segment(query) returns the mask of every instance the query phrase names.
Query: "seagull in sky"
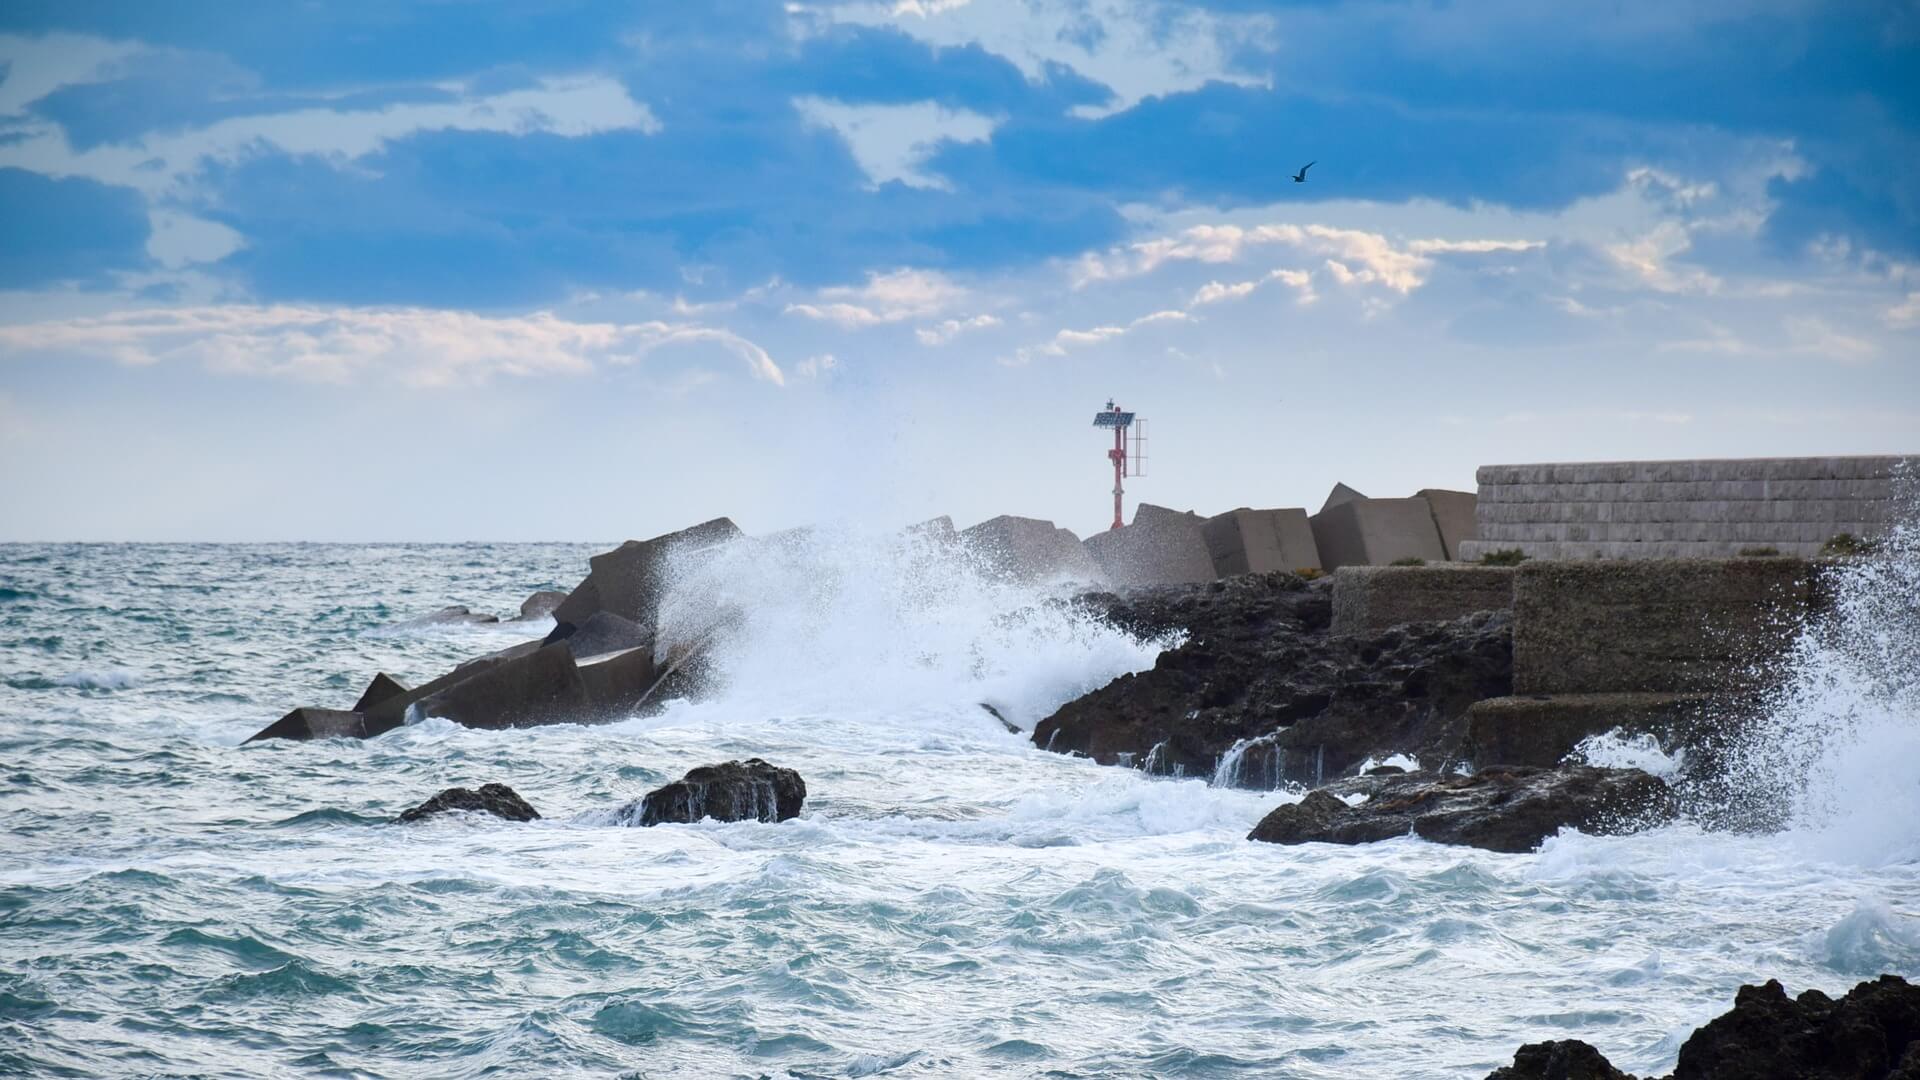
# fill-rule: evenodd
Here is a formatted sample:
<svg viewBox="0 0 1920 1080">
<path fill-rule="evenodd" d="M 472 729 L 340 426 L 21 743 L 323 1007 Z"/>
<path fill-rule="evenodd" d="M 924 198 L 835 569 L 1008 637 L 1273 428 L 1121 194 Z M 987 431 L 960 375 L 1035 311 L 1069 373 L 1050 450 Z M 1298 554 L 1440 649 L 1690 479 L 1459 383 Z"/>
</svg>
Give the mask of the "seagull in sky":
<svg viewBox="0 0 1920 1080">
<path fill-rule="evenodd" d="M 1291 176 L 1294 183 L 1304 183 L 1307 179 L 1306 172 L 1317 162 L 1310 162 L 1302 167 L 1298 173 Z"/>
</svg>

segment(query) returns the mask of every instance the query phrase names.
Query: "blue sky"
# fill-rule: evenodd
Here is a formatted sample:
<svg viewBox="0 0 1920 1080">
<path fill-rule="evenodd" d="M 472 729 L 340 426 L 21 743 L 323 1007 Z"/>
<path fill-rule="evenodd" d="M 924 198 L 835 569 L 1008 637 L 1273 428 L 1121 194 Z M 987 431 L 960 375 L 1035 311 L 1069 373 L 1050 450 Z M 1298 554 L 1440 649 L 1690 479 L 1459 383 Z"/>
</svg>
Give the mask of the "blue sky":
<svg viewBox="0 0 1920 1080">
<path fill-rule="evenodd" d="M 1156 2 L 972 0 L 824 3 L 12 3 L 0 20 L 0 539 L 619 539 L 729 513 L 753 532 L 844 516 L 883 524 L 949 512 L 963 525 L 1002 511 L 1051 518 L 1084 533 L 1104 522 L 1104 457 L 1088 415 L 1111 395 L 1153 420 L 1152 469 L 1133 496 L 1209 513 L 1241 505 L 1317 505 L 1336 479 L 1378 495 L 1471 484 L 1475 465 L 1508 461 L 1920 451 L 1920 19 L 1912 3 Z"/>
</svg>

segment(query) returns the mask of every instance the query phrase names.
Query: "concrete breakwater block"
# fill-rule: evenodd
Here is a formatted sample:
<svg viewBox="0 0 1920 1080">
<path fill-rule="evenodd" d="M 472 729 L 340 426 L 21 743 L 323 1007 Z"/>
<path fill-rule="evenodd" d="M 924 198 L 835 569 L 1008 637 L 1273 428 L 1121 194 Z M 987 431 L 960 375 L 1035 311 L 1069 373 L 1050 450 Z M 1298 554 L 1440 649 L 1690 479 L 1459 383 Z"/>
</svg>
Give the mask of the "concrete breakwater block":
<svg viewBox="0 0 1920 1080">
<path fill-rule="evenodd" d="M 960 540 L 989 573 L 1021 583 L 1034 583 L 1064 580 L 1098 583 L 1103 582 L 1103 574 L 1092 556 L 1074 533 L 1045 520 L 1003 515 L 972 526 L 960 533 Z"/>
<path fill-rule="evenodd" d="M 1415 494 L 1428 503 L 1447 559 L 1454 560 L 1461 558 L 1461 545 L 1477 538 L 1476 512 L 1478 499 L 1475 493 L 1438 489 L 1423 489 Z"/>
<path fill-rule="evenodd" d="M 246 742 L 280 739 L 301 741 L 334 738 L 368 738 L 400 725 L 398 721 L 383 724 L 370 721 L 365 714 L 353 711 L 300 707 L 292 710 L 280 719 L 249 738 Z"/>
<path fill-rule="evenodd" d="M 1744 692 L 1762 689 L 1778 678 L 1778 666 L 1804 622 L 1822 603 L 1815 562 L 1789 558 L 1531 562 L 1518 567 L 1514 579 L 1514 694 Z"/>
<path fill-rule="evenodd" d="M 591 557 L 589 575 L 551 612 L 558 626 L 549 640 L 561 640 L 597 611 L 608 611 L 650 629 L 655 625 L 661 598 L 667 583 L 664 577 L 672 559 L 738 540 L 744 535 L 729 518 L 717 518 L 691 528 L 641 541 L 629 540 L 616 549 Z"/>
<path fill-rule="evenodd" d="M 1084 545 L 1111 584 L 1121 586 L 1200 583 L 1211 581 L 1217 576 L 1203 531 L 1204 521 L 1197 515 L 1141 502 L 1137 507 L 1132 523 L 1120 529 L 1097 533 L 1087 538 Z"/>
<path fill-rule="evenodd" d="M 1338 635 L 1369 634 L 1407 623 L 1455 619 L 1475 612 L 1512 610 L 1514 601 L 1514 568 L 1441 563 L 1429 566 L 1346 566 L 1334 573 L 1331 631 Z"/>
<path fill-rule="evenodd" d="M 1465 752 L 1476 768 L 1513 765 L 1552 768 L 1567 758 L 1585 738 L 1618 731 L 1627 736 L 1648 735 L 1667 751 L 1700 744 L 1702 735 L 1715 729 L 1728 715 L 1729 702 L 1720 695 L 1701 693 L 1600 693 L 1596 694 L 1536 695 L 1484 699 L 1468 708 Z"/>
<path fill-rule="evenodd" d="M 1239 508 L 1207 519 L 1202 525 L 1202 532 L 1216 577 L 1316 568 L 1323 564 L 1314 539 L 1311 521 L 1304 509 L 1259 509 Z"/>
<path fill-rule="evenodd" d="M 1351 565 L 1386 565 L 1400 559 L 1417 558 L 1431 562 L 1446 561 L 1447 555 L 1428 500 L 1418 497 L 1391 499 L 1355 498 L 1331 504 L 1311 519 L 1315 544 L 1323 567 L 1329 570 Z"/>
<path fill-rule="evenodd" d="M 585 716 L 590 710 L 590 702 L 570 648 L 561 642 L 507 661 L 487 665 L 470 676 L 417 701 L 422 717 L 441 717 L 471 728 L 519 727 Z"/>
</svg>

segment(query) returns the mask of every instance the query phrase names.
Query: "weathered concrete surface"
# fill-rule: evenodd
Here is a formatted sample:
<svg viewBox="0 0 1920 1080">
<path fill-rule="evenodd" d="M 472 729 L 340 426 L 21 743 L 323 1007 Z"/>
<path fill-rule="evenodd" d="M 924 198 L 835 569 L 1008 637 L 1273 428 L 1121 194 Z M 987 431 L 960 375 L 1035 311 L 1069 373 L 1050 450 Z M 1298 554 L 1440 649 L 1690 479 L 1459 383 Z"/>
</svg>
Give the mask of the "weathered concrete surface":
<svg viewBox="0 0 1920 1080">
<path fill-rule="evenodd" d="M 291 711 L 280 719 L 249 738 L 247 743 L 271 739 L 307 740 L 333 738 L 370 738 L 400 725 L 399 719 L 374 721 L 361 712 L 301 707 Z"/>
<path fill-rule="evenodd" d="M 1321 513 L 1333 507 L 1352 501 L 1366 499 L 1365 495 L 1341 482 L 1336 482 L 1321 508 Z"/>
<path fill-rule="evenodd" d="M 1637 692 L 1743 692 L 1764 688 L 1798 629 L 1818 603 L 1814 563 L 1788 558 L 1748 559 L 1737 558 L 1612 561 L 1537 561 L 1518 566 L 1514 579 L 1514 695 Z"/>
<path fill-rule="evenodd" d="M 1607 693 L 1593 694 L 1508 696 L 1483 700 L 1468 708 L 1466 755 L 1476 768 L 1499 766 L 1552 767 L 1564 761 L 1586 737 L 1618 731 L 1627 736 L 1649 735 L 1669 752 L 1683 746 L 1698 746 L 1732 706 L 1724 695 L 1700 693 Z"/>
<path fill-rule="evenodd" d="M 1207 519 L 1201 527 L 1216 577 L 1320 568 L 1322 562 L 1315 543 L 1310 519 L 1302 508 L 1255 510 L 1240 508 Z"/>
<path fill-rule="evenodd" d="M 393 698 L 407 694 L 407 688 L 396 680 L 384 673 L 377 673 L 353 707 L 352 711 L 365 713 Z"/>
<path fill-rule="evenodd" d="M 467 678 L 419 700 L 418 706 L 423 717 L 442 717 L 471 728 L 508 728 L 577 720 L 592 715 L 593 710 L 571 651 L 564 642 L 546 646 L 526 655 L 487 665 Z"/>
<path fill-rule="evenodd" d="M 1884 534 L 1894 514 L 1895 476 L 1902 468 L 1920 476 L 1920 455 L 1893 456 L 1575 463 L 1485 466 L 1478 470 L 1477 538 L 1460 546 L 1460 558 L 1473 560 L 1493 550 L 1518 548 L 1534 558 L 1645 558 L 1734 556 L 1744 548 L 1772 547 L 1787 555 L 1815 555 L 1825 541 L 1842 531 L 1865 538 Z"/>
<path fill-rule="evenodd" d="M 669 564 L 675 558 L 716 547 L 739 538 L 743 535 L 730 519 L 718 518 L 675 533 L 665 534 L 643 542 L 630 540 L 614 550 L 591 557 L 589 575 L 553 612 L 559 637 L 583 624 L 595 611 L 609 611 L 649 629 L 654 626 Z"/>
<path fill-rule="evenodd" d="M 597 656 L 631 649 L 652 643 L 654 636 L 649 630 L 628 619 L 610 612 L 598 611 L 589 616 L 573 633 L 559 640 L 564 640 L 577 661 L 585 661 Z"/>
<path fill-rule="evenodd" d="M 1311 519 L 1314 539 L 1323 567 L 1330 570 L 1349 565 L 1386 565 L 1403 558 L 1418 558 L 1430 562 L 1446 561 L 1446 552 L 1427 500 L 1419 498 L 1389 499 L 1354 498 L 1328 506 Z"/>
<path fill-rule="evenodd" d="M 1416 567 L 1347 566 L 1333 574 L 1332 633 L 1339 634 L 1372 633 L 1405 623 L 1454 619 L 1474 612 L 1512 610 L 1514 568 L 1443 564 Z"/>
<path fill-rule="evenodd" d="M 1439 489 L 1423 489 L 1416 493 L 1416 497 L 1425 499 L 1429 504 L 1447 559 L 1458 559 L 1461 544 L 1477 538 L 1476 510 L 1477 497 L 1474 493 Z"/>
<path fill-rule="evenodd" d="M 577 670 L 586 695 L 597 715 L 610 718 L 630 714 L 647 701 L 661 675 L 659 667 L 654 663 L 651 644 L 602 656 L 591 662 L 579 664 Z"/>
<path fill-rule="evenodd" d="M 1099 583 L 1103 576 L 1096 562 L 1075 534 L 1048 521 L 1005 515 L 978 524 L 960 532 L 960 539 L 988 572 L 1020 582 L 1046 582 L 1064 580 Z"/>
<path fill-rule="evenodd" d="M 1133 586 L 1198 583 L 1214 580 L 1216 575 L 1203 530 L 1204 520 L 1193 514 L 1141 502 L 1136 508 L 1133 522 L 1120 529 L 1093 534 L 1083 542 L 1109 583 L 1118 586 Z"/>
</svg>

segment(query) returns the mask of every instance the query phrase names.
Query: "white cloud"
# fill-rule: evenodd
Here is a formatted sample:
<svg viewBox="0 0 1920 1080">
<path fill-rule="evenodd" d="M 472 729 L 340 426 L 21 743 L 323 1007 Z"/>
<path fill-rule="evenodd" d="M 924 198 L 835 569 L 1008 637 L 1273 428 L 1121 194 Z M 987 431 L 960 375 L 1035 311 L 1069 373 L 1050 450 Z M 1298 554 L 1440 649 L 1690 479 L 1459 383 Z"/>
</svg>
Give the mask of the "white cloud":
<svg viewBox="0 0 1920 1080">
<path fill-rule="evenodd" d="M 929 101 L 905 104 L 873 105 L 852 105 L 815 97 L 794 98 L 793 105 L 808 124 L 833 130 L 845 141 L 853 157 L 874 186 L 895 181 L 912 187 L 951 190 L 949 181 L 922 168 L 943 142 L 983 142 L 989 139 L 1000 121 L 971 111 L 954 109 Z"/>
<path fill-rule="evenodd" d="M 1920 292 L 1909 292 L 1902 303 L 1889 307 L 1884 314 L 1885 321 L 1894 327 L 1903 328 L 1920 325 Z"/>
<path fill-rule="evenodd" d="M 661 127 L 646 105 L 633 100 L 617 79 L 592 76 L 542 80 L 538 86 L 445 102 L 413 102 L 359 110 L 308 108 L 288 112 L 231 117 L 191 131 L 150 135 L 136 142 L 106 144 L 75 150 L 55 124 L 26 125 L 19 140 L 0 146 L 0 166 L 17 167 L 53 176 L 79 176 L 138 189 L 152 198 L 182 195 L 206 164 L 233 164 L 269 152 L 318 157 L 344 165 L 377 152 L 393 141 L 422 132 L 450 130 L 525 134 L 539 132 L 574 138 L 624 128 L 656 133 Z"/>
<path fill-rule="evenodd" d="M 783 385 L 780 369 L 762 347 L 725 329 L 655 321 L 635 324 L 572 321 L 544 312 L 514 317 L 494 317 L 446 310 L 331 308 L 296 306 L 217 305 L 213 306 L 138 310 L 0 327 L 0 349 L 17 357 L 38 354 L 96 356 L 131 365 L 187 361 L 219 373 L 281 377 L 309 382 L 345 384 L 376 376 L 419 388 L 479 384 L 498 376 L 580 375 L 592 371 L 596 360 L 629 364 L 660 348 L 691 344 L 713 344 L 744 361 L 755 377 Z"/>
<path fill-rule="evenodd" d="M 222 224 L 172 210 L 154 210 L 149 213 L 150 232 L 146 247 L 148 253 L 159 265 L 168 269 L 179 269 L 191 264 L 216 262 L 244 246 L 244 240 L 240 233 Z"/>
<path fill-rule="evenodd" d="M 1259 284 L 1257 281 L 1247 281 L 1231 284 L 1225 284 L 1218 281 L 1211 281 L 1196 291 L 1189 306 L 1201 306 L 1225 301 L 1242 299 L 1253 292 Z"/>
<path fill-rule="evenodd" d="M 948 319 L 929 327 L 918 328 L 915 332 L 917 338 L 924 345 L 933 346 L 946 344 L 961 334 L 976 330 L 989 328 L 1001 325 L 1001 320 L 990 314 L 981 314 L 965 319 Z"/>
<path fill-rule="evenodd" d="M 846 329 L 856 329 L 938 314 L 966 301 L 970 295 L 969 291 L 938 272 L 908 269 L 901 269 L 890 272 L 870 274 L 867 283 L 861 286 L 840 286 L 820 290 L 816 298 L 820 302 L 788 304 L 785 312 L 817 320 L 832 322 Z"/>
<path fill-rule="evenodd" d="M 1013 63 L 1033 83 L 1045 79 L 1050 64 L 1061 64 L 1111 89 L 1113 98 L 1100 106 L 1075 106 L 1075 115 L 1100 116 L 1127 109 L 1145 98 L 1193 90 L 1214 81 L 1259 86 L 1264 80 L 1235 69 L 1232 60 L 1238 48 L 1271 42 L 1276 21 L 1268 15 L 1226 15 L 1126 0 L 1091 0 L 1078 4 L 1043 5 L 1021 0 L 858 0 L 826 9 L 833 19 L 864 24 L 884 24 L 941 48 L 976 45 Z"/>
<path fill-rule="evenodd" d="M 105 77 L 116 63 L 141 51 L 140 45 L 71 34 L 51 34 L 36 38 L 0 34 L 0 64 L 6 73 L 0 80 L 0 117 L 19 115 L 27 105 L 65 86 L 95 82 Z"/>
<path fill-rule="evenodd" d="M 801 377 L 811 379 L 831 375 L 839 369 L 840 363 L 832 353 L 808 356 L 794 367 L 795 374 Z"/>
<path fill-rule="evenodd" d="M 1649 231 L 1632 239 L 1605 246 L 1604 250 L 1614 261 L 1634 274 L 1646 285 L 1660 292 L 1673 293 L 1715 293 L 1722 286 L 1719 278 L 1696 268 L 1671 266 L 1671 260 L 1691 248 L 1691 233 L 1687 226 L 1677 221 L 1669 220 L 1661 222 Z"/>
<path fill-rule="evenodd" d="M 1083 330 L 1069 328 L 1058 331 L 1053 338 L 1041 345 L 1018 348 L 1011 359 L 1003 362 L 1019 365 L 1028 363 L 1038 356 L 1065 356 L 1069 350 L 1111 341 L 1148 326 L 1164 323 L 1181 323 L 1194 321 L 1193 316 L 1182 310 L 1161 310 L 1134 319 L 1123 325 L 1102 325 Z"/>
<path fill-rule="evenodd" d="M 1077 289 L 1095 282 L 1141 276 L 1172 262 L 1230 263 L 1242 260 L 1252 248 L 1281 244 L 1311 254 L 1331 256 L 1358 267 L 1341 280 L 1345 283 L 1375 284 L 1404 295 L 1423 285 L 1434 263 L 1422 250 L 1398 248 L 1381 233 L 1313 224 L 1272 223 L 1254 226 L 1207 224 L 1192 226 L 1176 234 L 1137 242 L 1126 247 L 1083 256 L 1070 270 L 1070 280 Z M 1516 250 L 1512 245 L 1521 241 L 1420 241 L 1426 252 Z"/>
</svg>

